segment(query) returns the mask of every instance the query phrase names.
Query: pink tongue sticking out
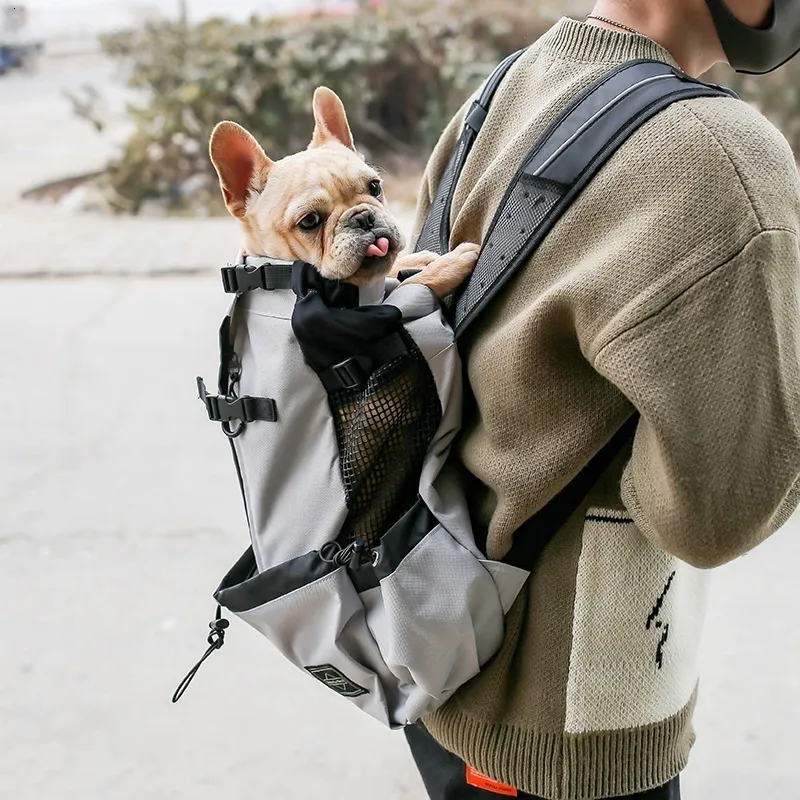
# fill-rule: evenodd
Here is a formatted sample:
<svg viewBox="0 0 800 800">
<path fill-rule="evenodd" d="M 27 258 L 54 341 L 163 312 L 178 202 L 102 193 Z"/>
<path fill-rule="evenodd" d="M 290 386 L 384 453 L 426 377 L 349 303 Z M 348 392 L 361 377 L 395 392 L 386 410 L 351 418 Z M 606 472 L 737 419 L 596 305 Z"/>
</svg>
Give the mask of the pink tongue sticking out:
<svg viewBox="0 0 800 800">
<path fill-rule="evenodd" d="M 388 238 L 384 237 L 379 237 L 374 244 L 369 245 L 366 251 L 366 256 L 371 257 L 383 257 L 387 255 L 390 245 Z"/>
</svg>

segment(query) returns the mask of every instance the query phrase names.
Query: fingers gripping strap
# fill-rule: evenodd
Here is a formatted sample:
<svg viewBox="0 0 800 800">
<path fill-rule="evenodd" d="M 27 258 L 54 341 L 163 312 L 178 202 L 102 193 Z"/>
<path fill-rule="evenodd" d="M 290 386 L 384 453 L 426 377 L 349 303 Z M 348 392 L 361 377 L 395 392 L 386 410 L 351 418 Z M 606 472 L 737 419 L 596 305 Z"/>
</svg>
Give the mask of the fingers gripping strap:
<svg viewBox="0 0 800 800">
<path fill-rule="evenodd" d="M 473 103 L 465 119 L 465 127 L 437 188 L 437 191 L 417 242 L 416 251 L 431 250 L 440 253 L 449 251 L 450 225 L 450 215 L 453 196 L 457 182 L 470 151 L 487 116 L 492 100 L 504 77 L 525 51 L 521 50 L 507 57 L 488 78 L 478 100 Z"/>
<path fill-rule="evenodd" d="M 662 62 L 639 61 L 623 65 L 578 97 L 545 133 L 520 167 L 496 213 L 488 233 L 475 271 L 457 299 L 454 317 L 456 336 L 460 336 L 531 254 L 590 180 L 633 132 L 674 101 L 703 96 L 721 96 L 729 93 L 717 87 L 700 83 Z"/>
</svg>

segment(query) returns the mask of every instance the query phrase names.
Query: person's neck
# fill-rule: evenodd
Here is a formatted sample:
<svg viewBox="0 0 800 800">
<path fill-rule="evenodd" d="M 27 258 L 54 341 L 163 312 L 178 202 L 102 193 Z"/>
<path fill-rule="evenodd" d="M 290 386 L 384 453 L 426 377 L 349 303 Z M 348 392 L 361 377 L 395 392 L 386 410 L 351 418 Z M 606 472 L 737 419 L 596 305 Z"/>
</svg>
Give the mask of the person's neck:
<svg viewBox="0 0 800 800">
<path fill-rule="evenodd" d="M 598 0 L 591 14 L 603 17 L 633 29 L 664 47 L 687 74 L 698 77 L 723 58 L 710 14 L 705 3 L 687 2 L 683 0 L 672 0 L 662 3 L 630 3 L 623 0 Z M 612 30 L 621 31 L 619 27 L 594 19 L 587 19 L 587 23 Z"/>
</svg>

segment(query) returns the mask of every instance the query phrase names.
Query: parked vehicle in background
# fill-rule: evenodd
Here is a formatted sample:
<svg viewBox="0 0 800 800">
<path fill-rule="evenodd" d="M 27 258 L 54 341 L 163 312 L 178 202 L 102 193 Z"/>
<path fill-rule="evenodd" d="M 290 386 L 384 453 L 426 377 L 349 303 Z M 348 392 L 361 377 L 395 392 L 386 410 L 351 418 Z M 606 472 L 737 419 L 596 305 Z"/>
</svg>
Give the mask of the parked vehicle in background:
<svg viewBox="0 0 800 800">
<path fill-rule="evenodd" d="M 35 67 L 36 61 L 44 46 L 44 42 L 33 40 L 28 33 L 28 11 L 26 5 L 6 3 L 0 9 L 0 75 L 14 68 L 31 69 Z"/>
</svg>

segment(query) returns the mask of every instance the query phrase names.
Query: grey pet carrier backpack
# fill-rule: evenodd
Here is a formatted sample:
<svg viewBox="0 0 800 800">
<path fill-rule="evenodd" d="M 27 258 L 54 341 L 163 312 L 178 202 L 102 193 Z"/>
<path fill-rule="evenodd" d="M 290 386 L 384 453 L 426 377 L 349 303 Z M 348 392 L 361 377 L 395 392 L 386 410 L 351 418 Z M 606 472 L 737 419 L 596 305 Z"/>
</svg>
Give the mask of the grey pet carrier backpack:
<svg viewBox="0 0 800 800">
<path fill-rule="evenodd" d="M 211 395 L 198 378 L 199 393 L 211 420 L 219 421 L 232 447 L 250 531 L 250 547 L 224 578 L 214 596 L 218 603 L 205 654 L 177 689 L 172 701 L 180 698 L 202 662 L 223 643 L 228 621 L 220 616 L 223 607 L 265 635 L 291 662 L 389 727 L 401 727 L 438 708 L 499 650 L 504 630 L 504 615 L 522 588 L 539 551 L 575 509 L 635 429 L 633 417 L 568 486 L 521 529 L 504 561 L 489 560 L 475 540 L 459 475 L 447 458 L 461 423 L 462 377 L 456 341 L 543 239 L 575 197 L 633 131 L 675 100 L 723 94 L 724 90 L 698 82 L 661 62 L 634 61 L 613 70 L 571 103 L 523 161 L 495 215 L 472 278 L 445 309 L 425 286 L 391 281 L 371 291 L 326 280 L 309 264 L 248 257 L 222 269 L 224 289 L 236 297 L 220 331 L 219 395 Z M 510 56 L 496 69 L 468 113 L 462 135 L 439 186 L 416 248 L 446 252 L 450 247 L 450 209 L 459 174 L 489 111 L 493 93 L 522 52 Z"/>
</svg>

